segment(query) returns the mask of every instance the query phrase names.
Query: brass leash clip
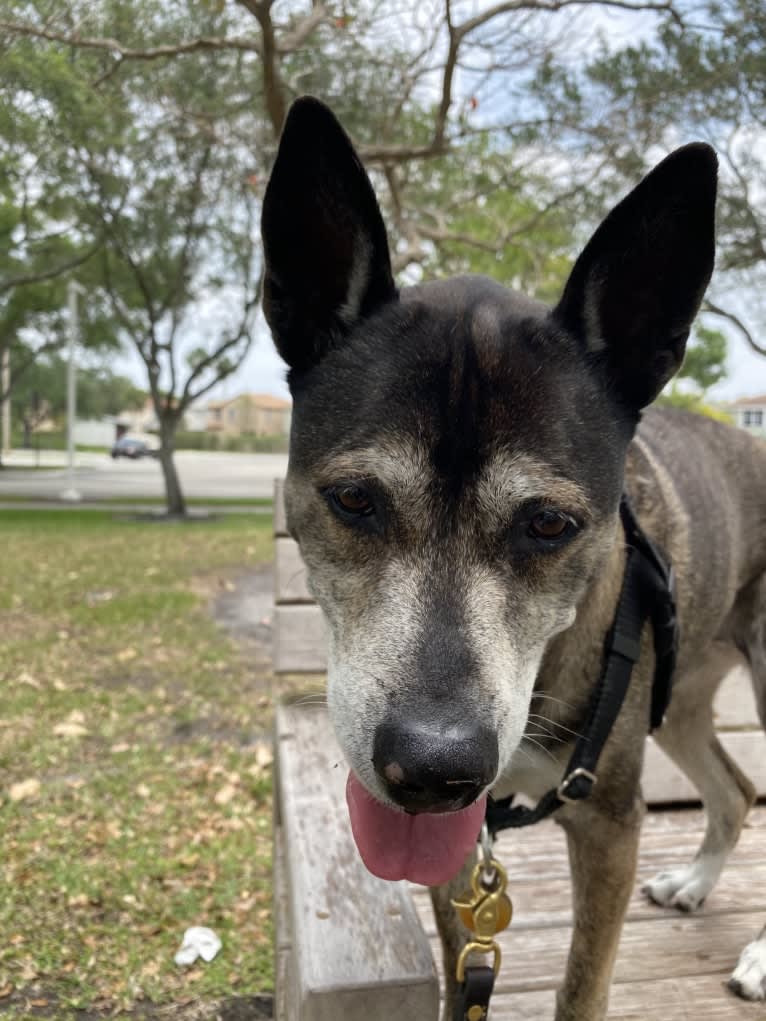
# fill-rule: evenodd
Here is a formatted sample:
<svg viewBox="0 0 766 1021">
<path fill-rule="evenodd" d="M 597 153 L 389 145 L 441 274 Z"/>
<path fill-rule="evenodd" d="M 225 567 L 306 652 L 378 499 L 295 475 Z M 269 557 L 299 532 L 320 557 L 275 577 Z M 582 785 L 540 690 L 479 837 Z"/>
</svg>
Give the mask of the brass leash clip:
<svg viewBox="0 0 766 1021">
<path fill-rule="evenodd" d="M 452 902 L 465 926 L 473 933 L 473 937 L 462 950 L 457 962 L 456 977 L 459 983 L 464 982 L 467 957 L 473 952 L 494 954 L 494 973 L 498 973 L 501 960 L 501 951 L 494 937 L 509 925 L 512 917 L 512 903 L 506 892 L 507 884 L 507 873 L 499 862 L 491 856 L 484 844 L 484 857 L 474 868 L 471 879 L 471 889 Z"/>
</svg>

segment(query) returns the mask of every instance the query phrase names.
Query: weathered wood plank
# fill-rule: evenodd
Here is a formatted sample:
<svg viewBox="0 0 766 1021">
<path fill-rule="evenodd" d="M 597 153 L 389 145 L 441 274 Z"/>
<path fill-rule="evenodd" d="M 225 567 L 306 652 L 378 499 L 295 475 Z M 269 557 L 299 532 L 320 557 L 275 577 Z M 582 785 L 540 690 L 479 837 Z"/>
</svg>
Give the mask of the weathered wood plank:
<svg viewBox="0 0 766 1021">
<path fill-rule="evenodd" d="M 519 931 L 524 929 L 568 926 L 572 923 L 571 888 L 569 876 L 546 877 L 544 881 L 530 879 L 520 880 L 514 875 L 513 860 L 501 856 L 501 861 L 509 868 L 510 886 L 514 908 L 513 929 Z M 735 864 L 727 868 L 707 902 L 697 913 L 697 918 L 759 911 L 766 922 L 766 861 L 752 862 L 738 869 Z M 658 869 L 649 868 L 644 874 L 640 871 L 627 914 L 627 922 L 650 920 L 669 914 L 669 909 L 664 909 L 650 903 L 640 890 L 641 884 L 653 876 Z M 435 925 L 431 917 L 430 898 L 428 891 L 422 888 L 413 888 L 413 896 L 428 936 L 435 936 Z"/>
<path fill-rule="evenodd" d="M 429 947 L 406 883 L 387 883 L 370 875 L 360 860 L 351 836 L 344 798 L 346 771 L 325 712 L 281 706 L 277 715 L 280 815 L 282 820 L 293 954 L 293 986 L 299 1021 L 337 1021 L 341 1018 L 387 1021 L 406 1010 L 406 1015 L 436 1021 L 438 1014 L 438 986 Z"/>
<path fill-rule="evenodd" d="M 276 536 L 288 536 L 287 532 L 286 515 L 284 501 L 284 479 L 276 479 L 274 485 L 274 532 Z"/>
<path fill-rule="evenodd" d="M 712 975 L 666 979 L 658 978 L 650 983 L 625 983 L 612 986 L 608 1016 L 609 1021 L 765 1021 L 766 1013 L 763 1004 L 747 1003 L 734 996 L 723 988 L 721 975 Z M 554 1017 L 555 995 L 553 989 L 539 992 L 499 994 L 492 998 L 492 1021 L 549 1021 Z"/>
<path fill-rule="evenodd" d="M 666 756 L 650 738 L 647 743 L 645 763 L 642 778 L 642 784 L 645 800 L 651 804 L 698 801 L 700 795 L 679 769 Z M 724 731 L 719 734 L 721 742 L 743 771 L 754 783 L 759 796 L 766 796 L 766 736 L 759 726 L 751 731 Z"/>
<path fill-rule="evenodd" d="M 718 974 L 722 979 L 731 973 L 744 946 L 758 935 L 763 926 L 763 915 L 753 912 L 709 918 L 678 915 L 627 924 L 623 930 L 614 975 L 614 982 L 650 984 L 660 978 L 676 978 Z M 513 924 L 498 940 L 502 949 L 503 965 L 496 984 L 497 993 L 515 993 L 555 988 L 560 984 L 564 973 L 571 934 L 569 927 L 515 930 Z M 434 954 L 441 975 L 440 955 L 434 940 Z"/>
<path fill-rule="evenodd" d="M 319 607 L 315 605 L 288 605 L 275 607 L 274 615 L 272 657 L 275 671 L 292 673 L 309 672 L 324 672 L 327 667 L 327 648 L 326 625 Z"/>
<path fill-rule="evenodd" d="M 275 600 L 277 604 L 294 603 L 314 603 L 313 597 L 308 590 L 306 568 L 304 564 L 297 544 L 291 537 L 277 537 L 275 541 Z"/>
</svg>

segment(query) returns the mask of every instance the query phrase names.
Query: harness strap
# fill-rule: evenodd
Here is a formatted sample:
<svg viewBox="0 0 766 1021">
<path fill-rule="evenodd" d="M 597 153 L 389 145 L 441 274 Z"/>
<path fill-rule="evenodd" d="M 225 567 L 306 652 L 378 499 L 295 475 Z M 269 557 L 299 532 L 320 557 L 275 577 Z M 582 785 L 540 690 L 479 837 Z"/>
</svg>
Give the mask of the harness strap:
<svg viewBox="0 0 766 1021">
<path fill-rule="evenodd" d="M 504 799 L 487 801 L 486 823 L 493 838 L 501 829 L 527 826 L 542 820 L 566 803 L 582 800 L 589 796 L 597 779 L 596 770 L 601 753 L 615 723 L 629 686 L 634 665 L 639 659 L 642 629 L 647 619 L 652 619 L 656 660 L 651 712 L 651 730 L 660 725 L 669 702 L 678 644 L 678 629 L 675 612 L 673 572 L 641 529 L 626 496 L 622 496 L 620 512 L 627 543 L 626 563 L 621 590 L 613 623 L 606 640 L 602 671 L 592 696 L 587 719 L 567 767 L 564 779 L 558 787 L 547 792 L 534 808 L 513 805 L 513 795 Z"/>
</svg>

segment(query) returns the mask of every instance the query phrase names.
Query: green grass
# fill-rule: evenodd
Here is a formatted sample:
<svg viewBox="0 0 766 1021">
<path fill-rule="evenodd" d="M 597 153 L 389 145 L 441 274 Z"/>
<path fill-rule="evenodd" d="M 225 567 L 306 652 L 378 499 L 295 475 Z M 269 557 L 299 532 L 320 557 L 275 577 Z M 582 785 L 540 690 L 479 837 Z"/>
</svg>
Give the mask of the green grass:
<svg viewBox="0 0 766 1021">
<path fill-rule="evenodd" d="M 273 508 L 273 498 L 252 498 L 240 497 L 234 498 L 214 497 L 212 498 L 189 498 L 186 502 L 188 507 L 236 507 L 249 508 L 256 507 Z M 164 497 L 152 496 L 130 496 L 116 497 L 93 499 L 86 498 L 85 503 L 102 505 L 106 508 L 115 505 L 123 505 L 157 507 L 164 507 L 166 503 Z M 59 498 L 46 496 L 14 494 L 3 494 L 2 489 L 2 474 L 0 474 L 0 503 L 53 503 L 57 504 L 62 502 Z"/>
<path fill-rule="evenodd" d="M 0 511 L 0 820 L 0 1013 L 25 1018 L 23 998 L 50 997 L 62 1018 L 81 1007 L 126 1011 L 142 999 L 160 1003 L 269 990 L 272 982 L 270 894 L 270 772 L 256 737 L 267 733 L 272 683 L 212 621 L 205 603 L 238 570 L 272 558 L 271 517 L 242 515 L 180 525 L 121 521 L 107 511 Z M 208 924 L 222 937 L 224 948 L 213 963 L 180 970 L 172 961 L 185 927 Z M 21 783 L 32 793 L 17 801 Z"/>
</svg>

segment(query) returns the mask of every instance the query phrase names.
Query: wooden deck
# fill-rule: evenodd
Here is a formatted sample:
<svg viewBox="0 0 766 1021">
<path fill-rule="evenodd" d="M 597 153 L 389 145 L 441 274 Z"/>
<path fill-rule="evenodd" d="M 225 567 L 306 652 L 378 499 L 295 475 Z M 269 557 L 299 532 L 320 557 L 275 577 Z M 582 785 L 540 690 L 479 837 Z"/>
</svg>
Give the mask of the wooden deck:
<svg viewBox="0 0 766 1021">
<path fill-rule="evenodd" d="M 704 814 L 697 808 L 649 812 L 642 835 L 638 879 L 622 936 L 608 1018 L 632 1021 L 766 1021 L 766 1004 L 743 1003 L 724 987 L 743 947 L 757 936 L 766 921 L 766 806 L 758 806 L 751 812 L 738 846 L 708 902 L 698 913 L 686 915 L 649 904 L 640 892 L 640 885 L 664 867 L 689 861 L 698 847 L 704 824 Z M 551 1021 L 554 1014 L 554 992 L 563 975 L 571 931 L 570 883 L 564 835 L 555 823 L 548 821 L 519 833 L 502 836 L 497 845 L 498 857 L 507 869 L 514 910 L 512 926 L 501 936 L 503 962 L 493 1003 L 492 1021 Z M 414 898 L 440 970 L 440 952 L 427 890 L 413 886 Z"/>
</svg>

